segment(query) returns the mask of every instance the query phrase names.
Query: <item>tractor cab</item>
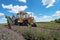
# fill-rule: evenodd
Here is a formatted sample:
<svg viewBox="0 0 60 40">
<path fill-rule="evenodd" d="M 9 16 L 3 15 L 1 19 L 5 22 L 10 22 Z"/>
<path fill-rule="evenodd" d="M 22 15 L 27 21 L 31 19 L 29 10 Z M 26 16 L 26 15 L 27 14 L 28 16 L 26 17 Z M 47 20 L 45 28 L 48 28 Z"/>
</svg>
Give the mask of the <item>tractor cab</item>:
<svg viewBox="0 0 60 40">
<path fill-rule="evenodd" d="M 29 16 L 29 14 L 25 12 L 21 12 L 17 14 L 18 18 L 28 18 Z"/>
</svg>

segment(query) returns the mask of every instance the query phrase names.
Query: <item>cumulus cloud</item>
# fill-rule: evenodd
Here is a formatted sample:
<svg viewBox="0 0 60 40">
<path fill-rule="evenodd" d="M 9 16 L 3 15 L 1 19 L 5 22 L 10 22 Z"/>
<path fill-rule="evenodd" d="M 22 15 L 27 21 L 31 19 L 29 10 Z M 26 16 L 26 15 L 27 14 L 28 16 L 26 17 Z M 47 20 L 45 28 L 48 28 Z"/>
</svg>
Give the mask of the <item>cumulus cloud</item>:
<svg viewBox="0 0 60 40">
<path fill-rule="evenodd" d="M 8 5 L 6 5 L 2 4 L 3 9 L 4 8 L 11 9 L 13 8 L 13 5 L 12 4 Z"/>
<path fill-rule="evenodd" d="M 54 6 L 54 4 L 56 0 L 42 0 L 43 5 L 46 5 L 46 9 L 47 8 Z"/>
<path fill-rule="evenodd" d="M 0 24 L 3 23 L 7 23 L 7 19 L 5 17 L 1 17 L 3 18 L 0 18 Z"/>
<path fill-rule="evenodd" d="M 26 0 L 17 0 L 20 2 L 26 3 Z"/>
<path fill-rule="evenodd" d="M 3 20 L 7 20 L 4 16 L 2 19 Z"/>
<path fill-rule="evenodd" d="M 6 20 L 8 20 L 5 18 L 3 13 L 0 13 L 0 16 L 1 18 L 0 18 L 0 25 L 1 23 L 6 23 Z M 2 16 L 2 17 L 1 16 Z"/>
<path fill-rule="evenodd" d="M 34 17 L 34 13 L 32 12 L 26 12 L 32 17 Z"/>
<path fill-rule="evenodd" d="M 53 19 L 52 18 L 51 16 L 44 15 L 40 17 L 38 17 L 39 19 L 38 23 L 39 22 L 49 22 Z"/>
<path fill-rule="evenodd" d="M 2 7 L 6 9 L 8 9 L 9 12 L 16 13 L 21 12 L 19 11 L 23 11 L 28 8 L 27 7 L 26 5 L 22 6 L 17 5 L 13 6 L 12 4 L 8 5 L 6 5 L 2 4 Z"/>
<path fill-rule="evenodd" d="M 37 23 L 38 22 L 48 22 L 52 20 L 51 18 L 53 18 L 51 16 L 43 15 L 42 17 L 36 16 L 34 16 Z"/>
<path fill-rule="evenodd" d="M 0 13 L 0 16 L 4 16 L 4 14 L 2 13 Z"/>
<path fill-rule="evenodd" d="M 56 11 L 55 15 L 54 13 L 53 16 L 60 16 L 60 11 Z"/>
</svg>

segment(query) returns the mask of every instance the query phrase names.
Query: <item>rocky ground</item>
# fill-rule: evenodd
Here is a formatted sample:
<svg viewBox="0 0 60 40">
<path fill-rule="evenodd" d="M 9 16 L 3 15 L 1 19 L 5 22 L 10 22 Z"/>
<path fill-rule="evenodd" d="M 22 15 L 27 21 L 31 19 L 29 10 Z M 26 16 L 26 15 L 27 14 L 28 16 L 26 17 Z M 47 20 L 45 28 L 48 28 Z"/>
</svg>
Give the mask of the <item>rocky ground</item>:
<svg viewBox="0 0 60 40">
<path fill-rule="evenodd" d="M 24 40 L 23 36 L 22 35 L 15 32 L 13 30 L 2 27 L 0 27 L 0 40 Z"/>
</svg>

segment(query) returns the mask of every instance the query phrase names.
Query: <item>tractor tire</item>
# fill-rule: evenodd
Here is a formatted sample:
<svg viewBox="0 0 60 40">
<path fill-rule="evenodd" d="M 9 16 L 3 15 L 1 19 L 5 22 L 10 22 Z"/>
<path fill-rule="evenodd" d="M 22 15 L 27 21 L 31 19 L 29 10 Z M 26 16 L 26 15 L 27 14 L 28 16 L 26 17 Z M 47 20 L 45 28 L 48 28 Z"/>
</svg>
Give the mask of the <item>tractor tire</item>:
<svg viewBox="0 0 60 40">
<path fill-rule="evenodd" d="M 28 23 L 27 22 L 23 22 L 23 26 L 28 26 Z"/>
<path fill-rule="evenodd" d="M 38 26 L 34 23 L 30 26 L 35 27 L 36 27 Z"/>
<path fill-rule="evenodd" d="M 28 20 L 24 20 L 23 22 L 23 26 L 28 26 Z"/>
<path fill-rule="evenodd" d="M 23 26 L 23 23 L 19 23 L 18 22 L 19 26 Z"/>
</svg>

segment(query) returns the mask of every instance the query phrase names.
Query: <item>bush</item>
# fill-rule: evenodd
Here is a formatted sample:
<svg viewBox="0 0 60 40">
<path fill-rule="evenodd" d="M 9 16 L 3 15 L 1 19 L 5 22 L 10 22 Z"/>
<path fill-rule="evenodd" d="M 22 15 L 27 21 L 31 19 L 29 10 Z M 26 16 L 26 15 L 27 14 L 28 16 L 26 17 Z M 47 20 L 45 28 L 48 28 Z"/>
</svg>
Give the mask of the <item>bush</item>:
<svg viewBox="0 0 60 40">
<path fill-rule="evenodd" d="M 57 23 L 60 23 L 60 17 L 59 19 L 55 19 L 56 24 Z"/>
<path fill-rule="evenodd" d="M 42 30 L 39 28 L 31 27 L 33 28 L 23 27 L 19 27 L 21 28 L 17 28 L 15 31 L 22 34 L 26 40 L 59 40 L 60 37 L 56 31 L 56 33 L 52 32 L 54 33 L 47 31 L 49 30 Z"/>
</svg>

